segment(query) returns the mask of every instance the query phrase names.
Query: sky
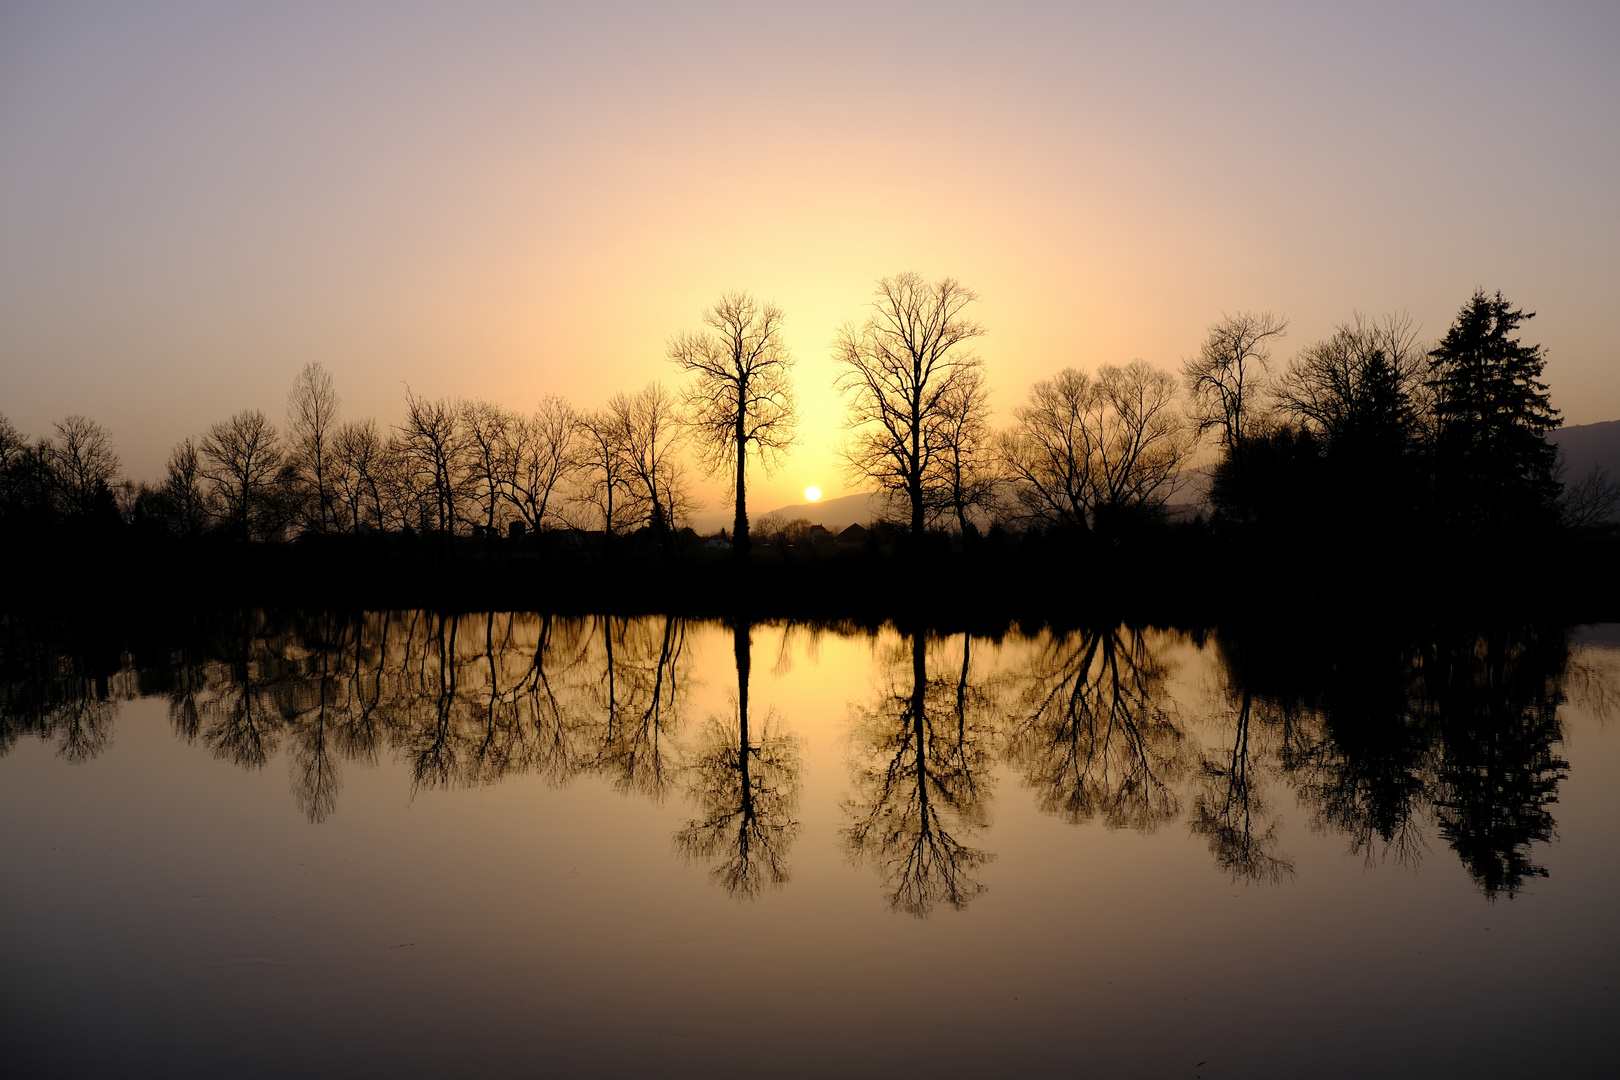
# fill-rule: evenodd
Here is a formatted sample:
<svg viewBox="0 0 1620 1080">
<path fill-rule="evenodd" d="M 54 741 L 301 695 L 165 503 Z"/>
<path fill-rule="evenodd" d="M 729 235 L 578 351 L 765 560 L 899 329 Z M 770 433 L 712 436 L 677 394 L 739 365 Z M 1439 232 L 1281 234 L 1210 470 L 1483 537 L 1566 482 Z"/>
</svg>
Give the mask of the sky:
<svg viewBox="0 0 1620 1080">
<path fill-rule="evenodd" d="M 1136 359 L 1175 371 L 1223 312 L 1270 310 L 1291 320 L 1281 360 L 1357 313 L 1405 312 L 1436 339 L 1477 286 L 1539 313 L 1525 334 L 1549 349 L 1548 382 L 1568 424 L 1620 419 L 1620 346 L 1612 329 L 1620 271 L 1620 6 L 1612 3 L 1466 4 L 821 4 L 183 3 L 0 2 L 0 412 L 34 436 L 64 415 L 82 412 L 109 427 L 131 477 L 156 480 L 172 444 L 245 407 L 281 419 L 292 378 L 310 360 L 333 372 L 346 416 L 397 421 L 405 392 L 484 399 L 521 411 L 553 392 L 586 409 L 655 379 L 680 384 L 664 346 L 726 290 L 747 289 L 785 309 L 802 410 L 801 443 L 773 478 L 751 480 L 754 510 L 854 490 L 835 454 L 843 433 L 829 346 L 839 325 L 862 319 L 876 279 L 907 270 L 960 280 L 981 296 L 972 308 L 1000 419 L 1052 373 Z"/>
</svg>

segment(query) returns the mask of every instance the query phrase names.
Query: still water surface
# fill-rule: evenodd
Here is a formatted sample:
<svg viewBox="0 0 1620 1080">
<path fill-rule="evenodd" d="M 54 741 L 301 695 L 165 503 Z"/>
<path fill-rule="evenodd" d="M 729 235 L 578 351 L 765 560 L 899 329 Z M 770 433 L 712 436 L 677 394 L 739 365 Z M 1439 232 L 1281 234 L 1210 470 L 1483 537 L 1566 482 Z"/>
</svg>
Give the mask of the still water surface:
<svg viewBox="0 0 1620 1080">
<path fill-rule="evenodd" d="M 1212 1077 L 1613 1075 L 1620 889 L 1620 627 L 1520 627 L 1412 632 L 1293 624 L 1214 633 L 1106 627 L 975 636 L 895 628 L 411 612 L 359 616 L 253 612 L 151 634 L 7 622 L 0 675 L 0 1049 L 9 1075 L 756 1075 Z"/>
</svg>

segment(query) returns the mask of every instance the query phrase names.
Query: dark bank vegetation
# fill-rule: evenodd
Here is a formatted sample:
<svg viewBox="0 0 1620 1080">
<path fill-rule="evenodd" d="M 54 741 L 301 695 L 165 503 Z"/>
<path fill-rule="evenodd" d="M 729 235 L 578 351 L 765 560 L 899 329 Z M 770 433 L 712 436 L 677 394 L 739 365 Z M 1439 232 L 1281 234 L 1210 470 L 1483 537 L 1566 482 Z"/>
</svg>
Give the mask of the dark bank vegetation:
<svg viewBox="0 0 1620 1080">
<path fill-rule="evenodd" d="M 1370 865 L 1456 858 L 1486 897 L 1512 896 L 1539 877 L 1567 767 L 1561 706 L 1573 702 L 1601 721 L 1616 701 L 1614 654 L 1582 647 L 1559 625 L 1510 621 L 1469 624 L 1270 617 L 1211 629 L 1168 630 L 1130 624 L 990 625 L 967 634 L 906 619 L 888 631 L 847 621 L 776 623 L 763 665 L 781 671 L 830 636 L 870 637 L 875 669 L 849 703 L 848 786 L 837 837 L 852 860 L 872 868 L 892 909 L 915 915 L 967 905 L 984 890 L 980 869 L 994 857 L 996 800 L 1026 798 L 1062 821 L 1147 833 L 1180 828 L 1207 844 L 1214 868 L 1240 882 L 1285 884 L 1296 871 L 1279 829 L 1296 812 Z M 406 765 L 414 788 L 477 787 L 525 774 L 557 783 L 597 776 L 627 795 L 683 804 L 691 815 L 672 837 L 675 851 L 740 899 L 789 882 L 799 825 L 800 717 L 750 705 L 758 626 L 743 618 L 708 627 L 679 617 L 558 616 L 515 613 L 233 611 L 122 619 L 57 611 L 41 616 L 0 615 L 0 756 L 24 740 L 44 740 L 70 761 L 95 759 L 112 741 L 121 701 L 164 699 L 174 736 L 242 769 L 258 770 L 282 755 L 298 810 L 317 823 L 338 813 L 346 774 L 389 758 Z M 722 675 L 729 704 L 704 719 L 692 711 L 693 635 L 719 631 L 730 638 L 736 681 Z M 1189 661 L 1199 678 L 1175 675 Z"/>
<path fill-rule="evenodd" d="M 1422 344 L 1408 318 L 1354 318 L 1282 362 L 1286 320 L 1254 312 L 1222 317 L 1177 378 L 1141 361 L 1084 372 L 1071 367 L 1035 384 L 1000 429 L 992 422 L 985 362 L 970 348 L 985 330 L 966 316 L 976 296 L 957 282 L 904 274 L 881 282 L 867 319 L 840 330 L 834 342 L 849 432 L 842 454 L 852 479 L 886 497 L 887 513 L 842 534 L 745 512 L 748 466 L 777 467 L 794 442 L 798 408 L 779 308 L 730 293 L 703 315 L 705 329 L 672 337 L 668 359 L 691 379 L 681 392 L 653 383 L 587 411 L 550 396 L 528 415 L 483 402 L 407 396 L 396 424 L 343 418 L 331 376 L 308 364 L 290 391 L 284 425 L 246 409 L 177 444 L 159 483 L 125 479 L 109 431 L 77 415 L 30 439 L 0 418 L 0 530 L 11 596 L 48 598 L 66 589 L 176 594 L 192 599 L 539 605 L 554 609 L 875 611 L 904 604 L 1035 613 L 1077 603 L 1230 606 L 1255 598 L 1528 602 L 1598 614 L 1617 603 L 1619 487 L 1602 472 L 1566 477 L 1547 434 L 1561 423 L 1542 378 L 1543 350 L 1521 339 L 1527 314 L 1496 294 L 1474 293 L 1438 344 Z M 734 524 L 709 538 L 691 530 L 695 470 L 725 482 Z"/>
</svg>

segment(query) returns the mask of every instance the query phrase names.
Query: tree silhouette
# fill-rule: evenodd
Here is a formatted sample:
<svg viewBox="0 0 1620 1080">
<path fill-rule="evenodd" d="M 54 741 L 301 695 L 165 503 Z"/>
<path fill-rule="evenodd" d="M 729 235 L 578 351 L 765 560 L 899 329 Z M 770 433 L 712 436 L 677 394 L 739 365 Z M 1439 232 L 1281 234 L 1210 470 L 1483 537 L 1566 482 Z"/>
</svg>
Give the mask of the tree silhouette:
<svg viewBox="0 0 1620 1080">
<path fill-rule="evenodd" d="M 234 538 L 243 540 L 273 537 L 281 532 L 282 520 L 278 488 L 284 459 L 277 430 L 261 412 L 246 409 L 211 427 L 198 447 L 202 463 L 201 474 L 210 484 L 212 501 L 223 528 Z"/>
<path fill-rule="evenodd" d="M 667 358 L 698 378 L 685 397 L 686 420 L 698 434 L 698 449 L 711 475 L 722 474 L 727 478 L 734 503 L 732 551 L 737 560 L 746 560 L 749 548 L 749 524 L 746 508 L 746 469 L 750 449 L 756 454 L 769 475 L 794 441 L 798 417 L 791 379 L 793 359 L 782 337 L 783 313 L 774 303 L 759 303 L 746 292 L 727 293 L 700 317 L 710 330 L 681 333 L 670 340 Z"/>
<path fill-rule="evenodd" d="M 292 467 L 303 497 L 300 508 L 305 526 L 316 533 L 326 533 L 334 518 L 333 445 L 340 405 L 331 376 L 317 361 L 304 365 L 289 394 L 287 404 L 288 462 Z"/>
<path fill-rule="evenodd" d="M 983 363 L 968 350 L 968 343 L 985 332 L 962 313 L 978 296 L 949 277 L 931 284 L 912 271 L 879 281 L 870 317 L 859 328 L 849 324 L 838 332 L 833 353 L 841 369 L 834 385 L 847 397 L 846 425 L 852 432 L 844 453 L 851 475 L 878 488 L 908 509 L 911 536 L 922 537 L 928 514 L 930 484 L 942 446 L 942 410 L 950 394 Z"/>
<path fill-rule="evenodd" d="M 1499 291 L 1490 297 L 1479 289 L 1463 307 L 1454 323 L 1431 354 L 1436 421 L 1436 485 L 1448 518 L 1460 526 L 1536 527 L 1553 521 L 1560 488 L 1556 475 L 1556 451 L 1545 436 L 1562 422 L 1541 379 L 1546 359 L 1539 345 L 1524 345 L 1516 335 L 1520 326 L 1535 315 L 1512 307 Z"/>
<path fill-rule="evenodd" d="M 1002 479 L 994 433 L 990 426 L 989 392 L 982 369 L 972 369 L 953 381 L 939 400 L 938 418 L 933 427 L 938 448 L 928 485 L 931 515 L 952 518 L 964 540 L 978 533 L 972 515 L 994 510 Z"/>
<path fill-rule="evenodd" d="M 1271 815 L 1258 774 L 1262 769 L 1252 742 L 1254 701 L 1250 691 L 1239 691 L 1229 714 L 1232 723 L 1231 748 L 1222 754 L 1206 756 L 1201 768 L 1204 788 L 1194 799 L 1190 825 L 1192 833 L 1205 837 L 1218 866 L 1236 880 L 1277 883 L 1293 874 L 1293 859 L 1276 852 L 1279 817 Z"/>
<path fill-rule="evenodd" d="M 710 878 L 735 897 L 753 900 L 765 886 L 778 886 L 789 880 L 787 853 L 800 828 L 794 816 L 798 801 L 799 746 L 795 738 L 778 734 L 779 720 L 772 709 L 750 729 L 749 680 L 751 665 L 751 628 L 746 620 L 738 620 L 733 631 L 738 686 L 731 700 L 733 717 L 710 716 L 700 749 L 688 771 L 690 796 L 700 812 L 675 835 L 676 849 L 689 860 L 713 862 Z"/>
<path fill-rule="evenodd" d="M 1149 832 L 1175 817 L 1181 807 L 1174 787 L 1187 770 L 1185 737 L 1169 711 L 1165 668 L 1152 653 L 1141 631 L 1095 627 L 1067 634 L 1053 633 L 1017 678 L 1023 685 L 1023 714 L 1009 738 L 1011 757 L 1023 768 L 1027 784 L 1035 790 L 1041 808 L 1074 824 L 1098 818 L 1111 828 L 1127 827 Z"/>
<path fill-rule="evenodd" d="M 1028 402 L 1015 411 L 1017 424 L 1001 441 L 1015 498 L 1026 520 L 1061 531 L 1084 534 L 1096 527 L 1116 536 L 1129 517 L 1156 512 L 1172 491 L 1192 445 L 1186 422 L 1174 404 L 1176 385 L 1173 377 L 1138 360 L 1124 368 L 1104 365 L 1094 379 L 1072 368 L 1032 387 Z"/>
<path fill-rule="evenodd" d="M 912 633 L 908 648 L 892 654 L 884 664 L 889 686 L 872 705 L 859 710 L 853 738 L 861 756 L 854 779 L 856 794 L 844 804 L 848 824 L 842 833 L 852 860 L 875 862 L 888 890 L 890 908 L 924 918 L 940 903 L 960 910 L 985 890 L 974 873 L 994 855 L 968 846 L 963 837 L 988 823 L 985 809 L 992 753 L 990 733 L 956 703 L 968 702 L 968 642 L 964 639 L 964 661 L 959 680 L 930 679 L 927 670 L 927 640 L 921 632 Z"/>
<path fill-rule="evenodd" d="M 119 470 L 119 459 L 113 448 L 110 435 L 101 425 L 83 416 L 72 415 L 54 424 L 57 437 L 50 445 L 50 455 L 66 513 L 86 520 L 111 503 L 111 489 Z"/>
<path fill-rule="evenodd" d="M 1548 875 L 1533 859 L 1533 845 L 1551 841 L 1556 827 L 1550 808 L 1569 766 L 1556 752 L 1563 733 L 1557 709 L 1563 702 L 1561 678 L 1568 659 L 1566 634 L 1561 630 L 1502 630 L 1463 641 L 1449 642 L 1437 651 L 1426 688 L 1442 732 L 1444 752 L 1439 766 L 1437 812 L 1440 831 L 1487 897 L 1514 896 L 1529 879 Z"/>
</svg>

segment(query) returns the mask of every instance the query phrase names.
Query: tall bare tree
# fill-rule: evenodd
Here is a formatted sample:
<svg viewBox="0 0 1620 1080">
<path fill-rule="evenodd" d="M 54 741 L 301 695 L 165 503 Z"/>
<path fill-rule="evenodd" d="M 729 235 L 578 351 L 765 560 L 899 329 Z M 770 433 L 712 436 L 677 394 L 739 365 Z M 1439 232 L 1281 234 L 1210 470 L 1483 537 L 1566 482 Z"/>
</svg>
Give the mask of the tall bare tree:
<svg viewBox="0 0 1620 1080">
<path fill-rule="evenodd" d="M 580 468 L 579 454 L 584 436 L 582 419 L 563 398 L 548 394 L 531 417 L 517 419 L 509 428 L 503 456 L 506 470 L 504 495 L 530 531 L 538 530 L 555 512 L 553 500 Z"/>
<path fill-rule="evenodd" d="M 1121 514 L 1140 507 L 1157 508 L 1174 490 L 1181 470 L 1194 448 L 1188 422 L 1176 404 L 1177 386 L 1176 378 L 1137 359 L 1124 367 L 1106 365 L 1098 369 L 1091 419 L 1096 434 L 1095 493 L 1093 512 L 1114 520 Z"/>
<path fill-rule="evenodd" d="M 605 546 L 611 546 L 612 537 L 623 526 L 630 481 L 623 428 L 614 409 L 605 408 L 581 416 L 579 463 L 582 481 L 575 501 L 601 517 Z"/>
<path fill-rule="evenodd" d="M 333 442 L 333 472 L 334 508 L 344 527 L 355 533 L 362 531 L 368 520 L 366 508 L 370 506 L 369 522 L 373 528 L 384 528 L 385 518 L 382 502 L 382 485 L 385 478 L 385 445 L 373 420 L 346 422 L 337 429 Z"/>
<path fill-rule="evenodd" d="M 293 467 L 303 497 L 301 511 L 305 527 L 323 534 L 334 521 L 331 457 L 331 441 L 338 419 L 340 402 L 330 375 L 318 361 L 305 364 L 297 377 L 287 399 L 287 420 L 288 464 Z"/>
<path fill-rule="evenodd" d="M 1276 394 L 1280 407 L 1320 433 L 1332 448 L 1360 442 L 1397 442 L 1421 435 L 1427 409 L 1428 356 L 1408 315 L 1392 315 L 1378 323 L 1358 313 L 1349 322 L 1338 325 L 1331 337 L 1303 348 L 1277 383 Z"/>
<path fill-rule="evenodd" d="M 1093 526 L 1118 524 L 1122 516 L 1140 509 L 1155 510 L 1173 490 L 1194 443 L 1187 422 L 1175 404 L 1177 386 L 1174 377 L 1139 360 L 1124 367 L 1102 366 L 1095 380 L 1072 368 L 1033 386 L 1028 403 L 1015 411 L 1017 425 L 1001 442 L 1015 495 L 1028 518 L 1062 529 L 1085 533 Z"/>
<path fill-rule="evenodd" d="M 17 490 L 21 482 L 20 473 L 28 455 L 28 440 L 4 415 L 0 413 L 0 516 L 7 516 L 14 511 L 17 501 Z"/>
<path fill-rule="evenodd" d="M 406 390 L 407 413 L 405 421 L 399 428 L 399 448 L 408 473 L 413 475 L 426 495 L 429 518 L 422 525 L 446 535 L 454 533 L 466 492 L 465 440 L 459 405 L 447 399 L 429 401 Z"/>
<path fill-rule="evenodd" d="M 1241 312 L 1225 316 L 1211 327 L 1198 355 L 1183 362 L 1183 379 L 1192 404 L 1189 412 L 1200 434 L 1217 429 L 1228 453 L 1241 446 L 1250 426 L 1263 405 L 1272 346 L 1287 333 L 1287 320 L 1268 313 Z"/>
<path fill-rule="evenodd" d="M 497 405 L 481 400 L 461 403 L 461 421 L 467 455 L 467 472 L 473 495 L 477 502 L 480 524 L 493 533 L 496 527 L 498 511 L 504 502 L 503 493 L 509 471 L 507 457 L 512 429 L 517 419 Z"/>
<path fill-rule="evenodd" d="M 847 399 L 846 425 L 853 432 L 843 452 L 851 475 L 908 504 L 911 535 L 919 538 L 924 531 L 928 508 L 928 483 L 939 448 L 938 420 L 944 399 L 983 362 L 967 348 L 971 340 L 985 333 L 982 327 L 964 317 L 964 310 L 978 296 L 950 277 L 931 283 L 912 271 L 879 281 L 870 315 L 862 326 L 846 325 L 834 341 L 834 360 L 842 367 L 834 385 Z"/>
<path fill-rule="evenodd" d="M 654 382 L 635 395 L 618 394 L 609 403 L 609 410 L 620 430 L 629 492 L 636 508 L 656 537 L 663 541 L 673 532 L 675 510 L 686 505 L 677 454 L 683 440 L 675 399 L 661 384 Z"/>
<path fill-rule="evenodd" d="M 769 475 L 794 440 L 798 416 L 791 378 L 793 359 L 782 337 L 783 313 L 774 303 L 761 303 L 746 292 L 727 293 L 700 317 L 709 330 L 677 334 L 668 344 L 668 357 L 684 371 L 697 373 L 697 380 L 685 396 L 686 421 L 699 435 L 698 452 L 710 475 L 725 473 L 734 499 L 733 554 L 740 560 L 748 557 L 749 525 L 746 509 L 746 466 L 751 448 Z"/>
<path fill-rule="evenodd" d="M 991 508 L 1002 483 L 993 432 L 989 422 L 989 393 L 982 370 L 974 369 L 955 380 L 942 397 L 933 429 L 938 450 L 929 484 L 931 508 L 936 515 L 952 515 L 964 540 L 977 530 L 970 514 Z"/>
<path fill-rule="evenodd" d="M 269 538 L 279 531 L 282 524 L 276 511 L 277 484 L 281 477 L 284 455 L 275 426 L 258 410 L 244 410 L 210 427 L 199 447 L 202 460 L 202 475 L 209 481 L 217 514 L 228 531 L 240 539 Z"/>
<path fill-rule="evenodd" d="M 57 438 L 51 445 L 51 460 L 65 508 L 70 514 L 89 515 L 106 498 L 117 475 L 120 463 L 107 430 L 96 422 L 80 415 L 72 415 L 54 424 Z"/>
<path fill-rule="evenodd" d="M 1016 426 L 1002 435 L 999 443 L 1015 496 L 1025 517 L 1044 526 L 1079 533 L 1090 531 L 1089 511 L 1092 499 L 1092 437 L 1085 422 L 1094 393 L 1091 377 L 1070 367 L 1032 386 L 1027 403 L 1014 410 Z"/>
<path fill-rule="evenodd" d="M 183 536 L 191 539 L 201 535 L 207 524 L 208 504 L 204 490 L 202 465 L 196 441 L 188 436 L 172 450 L 166 468 L 166 475 L 161 491 L 174 529 Z"/>
</svg>

